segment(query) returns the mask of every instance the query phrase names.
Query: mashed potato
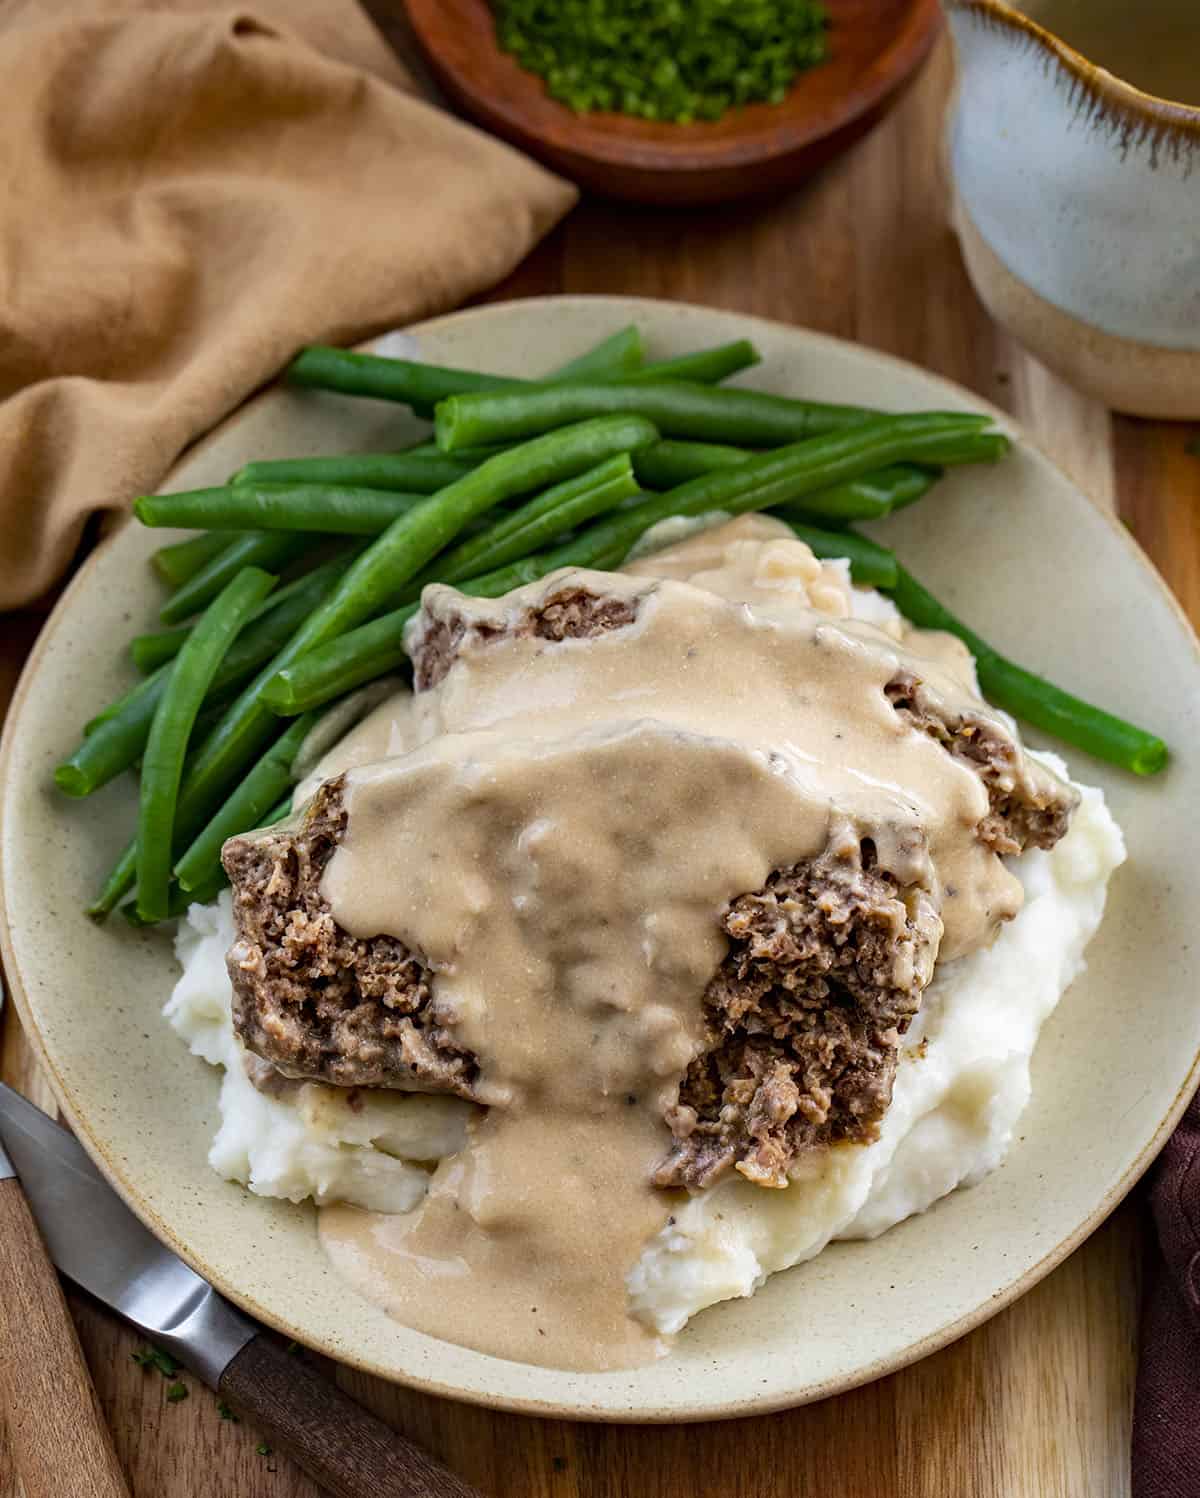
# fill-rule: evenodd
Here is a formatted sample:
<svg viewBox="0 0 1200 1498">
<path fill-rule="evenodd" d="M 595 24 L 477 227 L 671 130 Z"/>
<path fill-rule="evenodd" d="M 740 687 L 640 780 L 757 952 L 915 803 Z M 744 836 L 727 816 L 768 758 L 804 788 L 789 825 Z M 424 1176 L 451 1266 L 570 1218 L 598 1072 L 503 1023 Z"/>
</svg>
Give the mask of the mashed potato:
<svg viewBox="0 0 1200 1498">
<path fill-rule="evenodd" d="M 221 1125 L 209 1152 L 209 1163 L 221 1176 L 244 1184 L 257 1194 L 290 1200 L 347 1201 L 375 1211 L 409 1211 L 424 1195 L 432 1166 L 464 1145 L 472 1106 L 454 1098 L 403 1094 L 379 1090 L 349 1091 L 312 1083 L 286 1083 L 271 1092 L 260 1091 L 249 1078 L 246 1054 L 231 1027 L 232 990 L 225 967 L 225 954 L 235 939 L 231 895 L 225 891 L 215 905 L 192 905 L 176 936 L 176 954 L 183 970 L 163 1013 L 194 1055 L 224 1069 L 219 1105 Z"/>
<path fill-rule="evenodd" d="M 937 969 L 908 1036 L 878 1140 L 869 1145 L 845 1145 L 817 1154 L 784 1191 L 764 1191 L 735 1176 L 690 1199 L 644 1253 L 629 1279 L 633 1309 L 663 1332 L 677 1332 L 695 1312 L 718 1301 L 752 1294 L 770 1275 L 816 1255 L 833 1238 L 872 1238 L 961 1185 L 974 1185 L 1002 1161 L 1030 1094 L 1030 1062 L 1041 1026 L 1084 965 L 1083 950 L 1100 923 L 1109 875 L 1124 859 L 1123 838 L 1097 789 L 1080 787 L 1082 800 L 1068 833 L 1051 852 L 1029 851 L 1013 864 L 1025 888 L 1026 904 L 990 947 Z M 1063 777 L 1067 767 L 1054 755 L 1043 757 Z"/>
<path fill-rule="evenodd" d="M 633 1310 L 662 1333 L 676 1332 L 698 1311 L 718 1301 L 752 1294 L 769 1275 L 816 1255 L 832 1238 L 873 1237 L 961 1185 L 974 1184 L 1002 1161 L 1030 1093 L 1029 1064 L 1041 1026 L 1083 964 L 1083 950 L 1100 922 L 1109 875 L 1124 857 L 1123 840 L 1098 791 L 1086 787 L 1069 832 L 1051 852 L 1030 851 L 1013 863 L 1027 891 L 1024 908 L 989 948 L 937 970 L 912 1028 L 879 1139 L 869 1145 L 845 1145 L 814 1157 L 785 1191 L 762 1190 L 736 1177 L 690 1199 L 646 1250 L 628 1279 Z M 231 990 L 223 959 L 234 933 L 228 893 L 214 906 L 193 906 L 176 939 L 182 972 L 164 1013 L 195 1055 L 224 1069 L 220 1100 L 221 1125 L 208 1156 L 215 1171 L 261 1195 L 322 1202 L 340 1200 L 389 1213 L 410 1211 L 426 1188 L 431 1165 L 464 1144 L 471 1106 L 455 1099 L 370 1091 L 350 1093 L 316 1084 L 289 1084 L 271 1096 L 253 1086 L 231 1024 Z M 1062 762 L 1047 754 L 1047 763 L 1065 775 Z"/>
<path fill-rule="evenodd" d="M 1083 953 L 1102 916 L 1108 878 L 1124 857 L 1123 839 L 1098 790 L 1080 787 L 1081 802 L 1066 836 L 1049 852 L 1031 851 L 1010 863 L 1025 889 L 1025 905 L 989 947 L 937 966 L 897 1068 L 892 1101 L 872 1144 L 844 1144 L 799 1160 L 786 1190 L 766 1190 L 735 1174 L 686 1200 L 644 1251 L 627 1278 L 632 1311 L 660 1333 L 676 1333 L 693 1314 L 721 1300 L 753 1294 L 768 1276 L 816 1255 L 831 1239 L 873 1237 L 960 1186 L 974 1184 L 1002 1161 L 1030 1093 L 1030 1062 L 1041 1026 L 1083 965 Z M 234 938 L 230 896 L 212 906 L 192 908 L 176 939 L 183 973 L 164 1012 L 195 1055 L 224 1069 L 220 1101 L 221 1126 L 208 1155 L 214 1170 L 264 1196 L 344 1202 L 387 1213 L 407 1213 L 422 1199 L 436 1161 L 462 1148 L 473 1108 L 460 1100 L 274 1080 L 268 1092 L 255 1088 L 231 1023 L 231 988 L 223 959 Z M 743 516 L 717 538 L 692 522 L 668 522 L 653 543 L 674 545 L 626 568 L 656 577 L 672 573 L 769 616 L 803 606 L 867 620 L 899 638 L 905 627 L 889 598 L 851 585 L 845 562 L 815 563 L 778 522 Z M 376 737 L 351 735 L 314 771 L 300 795 L 377 744 Z M 961 644 L 947 636 L 926 636 L 922 647 L 974 687 L 972 660 Z M 1067 767 L 1054 755 L 1042 760 L 1065 779 Z"/>
</svg>

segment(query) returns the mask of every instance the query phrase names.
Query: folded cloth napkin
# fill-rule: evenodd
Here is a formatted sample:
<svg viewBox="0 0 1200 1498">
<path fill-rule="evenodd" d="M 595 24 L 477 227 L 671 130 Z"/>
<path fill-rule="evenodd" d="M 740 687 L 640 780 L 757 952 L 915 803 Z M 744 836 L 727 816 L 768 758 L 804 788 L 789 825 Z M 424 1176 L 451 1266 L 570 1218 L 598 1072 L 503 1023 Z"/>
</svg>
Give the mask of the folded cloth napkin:
<svg viewBox="0 0 1200 1498">
<path fill-rule="evenodd" d="M 414 83 L 353 0 L 254 0 L 245 8 L 188 0 L 9 0 L 0 9 L 1 185 L 0 256 L 0 609 L 25 604 L 46 590 L 68 566 L 90 513 L 126 506 L 132 494 L 156 486 L 182 449 L 271 376 L 307 341 L 347 342 L 457 303 L 502 278 L 574 202 L 574 189 L 513 151 L 418 98 Z"/>
<path fill-rule="evenodd" d="M 1159 1243 L 1148 1255 L 1133 1433 L 1133 1498 L 1197 1498 L 1200 1493 L 1200 1099 L 1198 1095 L 1154 1166 L 1149 1191 Z"/>
</svg>

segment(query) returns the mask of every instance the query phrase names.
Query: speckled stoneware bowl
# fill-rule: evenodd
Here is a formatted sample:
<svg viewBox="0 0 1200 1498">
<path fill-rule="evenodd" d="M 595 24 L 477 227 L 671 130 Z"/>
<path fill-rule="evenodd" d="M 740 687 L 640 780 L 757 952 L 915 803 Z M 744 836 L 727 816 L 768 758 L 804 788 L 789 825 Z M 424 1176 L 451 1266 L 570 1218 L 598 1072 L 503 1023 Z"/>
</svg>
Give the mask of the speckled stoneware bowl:
<svg viewBox="0 0 1200 1498">
<path fill-rule="evenodd" d="M 76 738 L 80 723 L 130 682 L 124 647 L 132 631 L 149 627 L 162 596 L 145 559 L 164 536 L 126 526 L 90 559 L 49 622 L 17 694 L 2 761 L 4 942 L 16 1000 L 67 1113 L 103 1169 L 146 1223 L 232 1298 L 288 1335 L 369 1371 L 443 1394 L 525 1411 L 604 1419 L 675 1420 L 763 1411 L 821 1397 L 897 1368 L 957 1337 L 1034 1284 L 1112 1210 L 1162 1142 L 1193 1083 L 1200 1037 L 1194 808 L 1200 803 L 1200 674 L 1195 641 L 1162 584 L 1121 528 L 1103 515 L 1037 451 L 1025 443 L 997 469 L 953 476 L 928 500 L 888 522 L 888 536 L 915 571 L 984 633 L 1023 661 L 1161 731 L 1179 753 L 1166 775 L 1143 783 L 1074 755 L 1076 774 L 1105 784 L 1130 845 L 1087 970 L 1047 1025 L 1034 1062 L 1034 1098 L 1007 1163 L 993 1176 L 872 1242 L 836 1245 L 810 1264 L 775 1278 L 758 1297 L 700 1315 L 664 1361 L 629 1372 L 573 1374 L 501 1361 L 406 1330 L 347 1289 L 321 1257 L 311 1209 L 255 1198 L 210 1172 L 204 1159 L 215 1126 L 219 1076 L 188 1053 L 158 1015 L 176 974 L 167 935 L 88 923 L 80 909 L 126 836 L 134 803 L 129 784 L 114 784 L 88 802 L 67 802 L 51 788 L 50 769 Z M 639 321 L 657 357 L 748 335 L 766 358 L 744 381 L 783 392 L 890 407 L 980 407 L 968 393 L 906 364 L 829 338 L 732 314 L 652 301 L 564 298 L 489 307 L 438 319 L 415 330 L 428 358 L 522 374 L 541 372 L 624 323 Z M 178 466 L 170 488 L 217 483 L 248 458 L 399 445 L 418 429 L 401 409 L 313 393 L 271 391 L 239 414 Z"/>
<path fill-rule="evenodd" d="M 943 0 L 958 53 L 959 79 L 947 118 L 948 154 L 955 192 L 955 220 L 971 279 L 992 315 L 1043 361 L 1082 389 L 1122 412 L 1165 418 L 1200 419 L 1200 29 L 1200 8 L 1191 0 L 1026 0 L 1018 7 L 1001 0 Z"/>
</svg>

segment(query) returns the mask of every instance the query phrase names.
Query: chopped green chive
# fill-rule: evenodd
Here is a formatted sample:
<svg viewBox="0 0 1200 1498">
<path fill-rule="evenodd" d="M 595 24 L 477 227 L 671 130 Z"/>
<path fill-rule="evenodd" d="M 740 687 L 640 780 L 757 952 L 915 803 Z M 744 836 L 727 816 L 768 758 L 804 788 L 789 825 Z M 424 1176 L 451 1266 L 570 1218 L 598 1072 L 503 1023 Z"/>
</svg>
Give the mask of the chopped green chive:
<svg viewBox="0 0 1200 1498">
<path fill-rule="evenodd" d="M 828 58 L 826 7 L 811 0 L 631 0 L 560 0 L 551 6 L 540 0 L 493 0 L 498 41 L 523 67 L 542 78 L 550 95 L 577 112 L 613 111 L 646 119 L 681 124 L 718 119 L 729 108 L 753 102 L 780 103 L 797 75 Z"/>
</svg>

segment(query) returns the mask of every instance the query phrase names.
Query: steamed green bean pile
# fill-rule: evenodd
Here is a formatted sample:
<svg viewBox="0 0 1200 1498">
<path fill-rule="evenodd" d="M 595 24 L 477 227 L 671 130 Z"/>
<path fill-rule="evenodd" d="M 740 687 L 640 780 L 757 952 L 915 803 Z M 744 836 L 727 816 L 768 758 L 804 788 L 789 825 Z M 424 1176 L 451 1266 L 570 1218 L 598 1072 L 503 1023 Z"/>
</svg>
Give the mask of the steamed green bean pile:
<svg viewBox="0 0 1200 1498">
<path fill-rule="evenodd" d="M 286 816 L 303 741 L 329 706 L 376 678 L 405 669 L 404 632 L 426 584 L 444 581 L 476 596 L 496 596 L 564 567 L 617 568 L 652 527 L 665 519 L 768 511 L 784 521 L 822 558 L 844 558 L 855 581 L 887 590 L 908 619 L 957 634 L 975 654 L 983 690 L 999 707 L 1138 775 L 1158 771 L 1168 756 L 1160 739 L 1068 694 L 1003 657 L 941 606 L 880 542 L 851 529 L 920 500 L 950 466 L 1001 461 L 1010 444 L 986 416 L 965 412 L 886 413 L 729 387 L 721 382 L 759 360 L 745 340 L 649 364 L 636 327 L 619 330 L 550 376 L 531 381 L 325 348 L 305 349 L 287 372 L 292 383 L 346 395 L 394 401 L 434 417 L 433 439 L 391 452 L 270 459 L 248 464 L 221 487 L 138 498 L 133 511 L 142 524 L 196 531 L 161 547 L 152 560 L 169 593 L 160 612 L 162 628 L 135 637 L 129 652 L 143 679 L 87 723 L 82 740 L 54 773 L 63 793 L 86 798 L 129 769 L 139 773 L 139 811 L 131 839 L 88 911 L 99 919 L 118 908 L 141 925 L 178 915 L 192 899 L 212 899 L 224 883 L 219 851 L 226 838 Z"/>
</svg>

